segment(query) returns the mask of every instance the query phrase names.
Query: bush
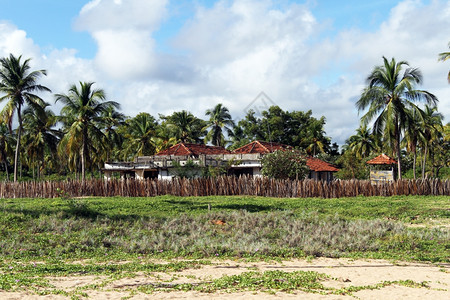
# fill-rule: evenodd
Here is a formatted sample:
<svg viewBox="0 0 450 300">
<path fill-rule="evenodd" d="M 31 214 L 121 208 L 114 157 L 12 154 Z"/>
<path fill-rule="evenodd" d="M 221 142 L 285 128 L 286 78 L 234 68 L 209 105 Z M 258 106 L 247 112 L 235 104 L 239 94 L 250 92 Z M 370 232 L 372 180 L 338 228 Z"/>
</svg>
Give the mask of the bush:
<svg viewBox="0 0 450 300">
<path fill-rule="evenodd" d="M 306 165 L 306 160 L 303 155 L 298 151 L 275 151 L 264 156 L 261 161 L 263 167 L 261 171 L 263 175 L 274 178 L 283 179 L 304 179 L 307 175 L 309 171 L 308 167 Z"/>
</svg>

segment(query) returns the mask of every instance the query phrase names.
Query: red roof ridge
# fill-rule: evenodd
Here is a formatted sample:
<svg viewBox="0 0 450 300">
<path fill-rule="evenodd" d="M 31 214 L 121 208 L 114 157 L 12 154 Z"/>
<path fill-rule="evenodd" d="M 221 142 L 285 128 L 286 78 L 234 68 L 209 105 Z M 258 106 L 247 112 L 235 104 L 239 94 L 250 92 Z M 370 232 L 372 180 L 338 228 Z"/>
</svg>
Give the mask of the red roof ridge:
<svg viewBox="0 0 450 300">
<path fill-rule="evenodd" d="M 396 164 L 397 162 L 396 160 L 390 157 L 383 153 L 368 161 L 367 160 L 367 164 L 382 165 L 382 164 L 389 165 Z"/>
</svg>

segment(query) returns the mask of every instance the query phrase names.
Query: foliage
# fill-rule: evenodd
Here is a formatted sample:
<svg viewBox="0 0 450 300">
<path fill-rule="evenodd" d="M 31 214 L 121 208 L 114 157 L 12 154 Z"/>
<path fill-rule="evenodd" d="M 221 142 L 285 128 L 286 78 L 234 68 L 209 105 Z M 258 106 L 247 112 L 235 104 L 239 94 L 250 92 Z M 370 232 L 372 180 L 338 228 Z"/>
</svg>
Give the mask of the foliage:
<svg viewBox="0 0 450 300">
<path fill-rule="evenodd" d="M 184 165 L 182 165 L 177 161 L 173 161 L 172 163 L 174 168 L 172 172 L 176 177 L 183 178 L 194 178 L 202 176 L 204 173 L 204 167 L 199 166 L 197 163 L 190 159 L 188 159 Z"/>
<path fill-rule="evenodd" d="M 112 107 L 119 108 L 120 106 L 117 102 L 111 101 L 106 101 L 104 90 L 98 89 L 93 89 L 93 82 L 79 82 L 79 88 L 73 84 L 69 90 L 68 94 L 55 94 L 56 102 L 61 102 L 65 105 L 61 110 L 61 115 L 60 119 L 63 123 L 64 129 L 64 136 L 60 145 L 60 151 L 69 154 L 69 165 L 72 169 L 77 169 L 79 161 L 80 162 L 82 179 L 85 179 L 86 169 L 94 166 L 95 159 L 101 157 L 101 155 L 93 155 L 105 150 L 105 146 L 103 143 L 105 136 L 99 125 L 102 121 L 102 114 Z"/>
<path fill-rule="evenodd" d="M 261 159 L 262 166 L 261 173 L 266 176 L 274 178 L 283 179 L 304 179 L 308 174 L 309 170 L 306 164 L 306 160 L 303 155 L 298 151 L 281 151 L 280 150 L 267 154 Z"/>
<path fill-rule="evenodd" d="M 439 54 L 439 56 L 438 60 L 441 61 L 445 61 L 449 59 L 450 59 L 450 52 L 443 52 Z M 449 84 L 450 82 L 450 71 L 449 71 L 448 75 L 447 79 L 448 77 Z M 449 47 L 450 49 L 450 41 L 448 45 Z"/>
<path fill-rule="evenodd" d="M 262 112 L 262 118 L 256 116 L 254 111 L 250 109 L 245 118 L 238 122 L 238 127 L 242 127 L 242 133 L 236 134 L 240 139 L 247 141 L 259 140 L 275 142 L 288 145 L 306 150 L 310 155 L 315 155 L 321 152 L 330 152 L 330 138 L 326 137 L 324 129 L 325 121 L 324 117 L 317 119 L 312 116 L 312 111 L 303 112 L 301 111 L 283 111 L 279 106 L 272 106 L 267 110 Z M 239 144 L 239 140 L 235 139 L 234 142 Z"/>
<path fill-rule="evenodd" d="M 205 114 L 211 118 L 206 122 L 206 127 L 210 129 L 205 138 L 205 142 L 210 142 L 216 146 L 225 146 L 226 140 L 225 142 L 225 137 L 223 133 L 223 128 L 230 135 L 234 126 L 235 126 L 228 109 L 221 104 L 217 104 L 213 109 L 208 109 Z"/>
<path fill-rule="evenodd" d="M 397 62 L 393 57 L 389 62 L 387 58 L 383 57 L 384 64 L 380 66 L 376 66 L 367 78 L 367 86 L 364 90 L 360 98 L 356 103 L 358 110 L 362 111 L 368 108 L 368 110 L 361 118 L 362 125 L 367 125 L 371 120 L 375 119 L 373 129 L 376 134 L 383 134 L 385 141 L 391 143 L 393 148 L 397 154 L 399 180 L 401 178 L 401 134 L 405 127 L 410 116 L 413 111 L 419 113 L 419 109 L 415 103 L 419 101 L 425 102 L 430 105 L 436 106 L 437 98 L 429 92 L 415 89 L 415 85 L 420 84 L 422 80 L 421 72 L 416 68 L 410 68 L 408 63 L 404 61 Z M 402 72 L 404 66 L 408 67 Z"/>
<path fill-rule="evenodd" d="M 5 58 L 0 58 L 0 92 L 4 94 L 0 98 L 0 102 L 8 101 L 1 111 L 0 116 L 1 120 L 7 123 L 11 131 L 14 114 L 17 112 L 18 126 L 14 162 L 14 181 L 17 181 L 20 146 L 23 126 L 22 111 L 25 105 L 31 106 L 45 103 L 35 92 L 41 92 L 46 91 L 50 92 L 50 89 L 37 83 L 38 79 L 43 75 L 47 75 L 45 70 L 30 71 L 30 59 L 22 60 L 22 56 L 16 57 L 11 53 L 10 56 Z"/>
<path fill-rule="evenodd" d="M 188 143 L 198 143 L 203 141 L 202 137 L 205 135 L 205 130 L 206 122 L 203 120 L 196 117 L 191 113 L 187 111 L 183 110 L 180 112 L 175 112 L 171 115 L 167 116 L 160 115 L 160 119 L 166 122 L 164 125 L 167 125 L 171 131 L 177 142 Z"/>
</svg>

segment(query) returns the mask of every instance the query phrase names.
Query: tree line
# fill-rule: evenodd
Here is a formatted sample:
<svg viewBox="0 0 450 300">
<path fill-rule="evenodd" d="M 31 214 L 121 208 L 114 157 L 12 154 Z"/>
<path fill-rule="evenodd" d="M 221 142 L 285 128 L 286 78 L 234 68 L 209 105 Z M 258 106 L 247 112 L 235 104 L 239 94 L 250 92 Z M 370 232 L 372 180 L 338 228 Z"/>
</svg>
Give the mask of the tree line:
<svg viewBox="0 0 450 300">
<path fill-rule="evenodd" d="M 84 180 L 87 173 L 100 170 L 106 161 L 129 161 L 138 156 L 152 155 L 179 143 L 205 143 L 235 149 L 255 139 L 282 143 L 301 148 L 313 155 L 322 152 L 337 151 L 337 144 L 331 145 L 331 140 L 324 132 L 325 118 L 316 119 L 312 116 L 312 112 L 284 111 L 277 106 L 271 107 L 260 116 L 256 116 L 254 111 L 250 110 L 246 116 L 236 124 L 232 118 L 227 107 L 218 104 L 205 112 L 205 119 L 200 118 L 185 110 L 175 112 L 170 115 L 159 114 L 157 118 L 146 112 L 142 112 L 134 117 L 127 116 L 120 112 L 120 103 L 106 99 L 105 91 L 95 87 L 93 82 L 80 82 L 71 86 L 67 92 L 54 94 L 54 103 L 61 103 L 63 107 L 57 116 L 51 109 L 51 104 L 42 98 L 44 93 L 52 93 L 49 88 L 39 84 L 39 79 L 47 74 L 45 70 L 30 70 L 30 60 L 12 55 L 0 59 L 0 100 L 4 105 L 0 115 L 0 168 L 8 178 L 11 171 L 16 182 L 22 173 L 34 179 L 39 179 L 44 175 L 59 174 L 64 175 L 73 174 Z"/>
<path fill-rule="evenodd" d="M 407 62 L 384 59 L 384 64 L 375 68 L 367 79 L 368 85 L 355 105 L 361 111 L 367 110 L 361 119 L 361 127 L 346 142 L 340 154 L 338 144 L 331 142 L 324 129 L 326 118 L 314 118 L 311 111 L 285 111 L 277 106 L 270 107 L 259 115 L 251 109 L 238 123 L 234 121 L 227 107 L 219 104 L 205 111 L 205 119 L 200 118 L 185 110 L 175 112 L 170 115 L 160 114 L 156 117 L 144 111 L 133 117 L 127 116 L 120 112 L 120 103 L 106 99 L 105 91 L 95 87 L 93 82 L 80 82 L 71 86 L 67 92 L 54 94 L 54 102 L 64 105 L 58 115 L 51 110 L 51 104 L 40 97 L 52 91 L 38 82 L 46 74 L 46 70 L 31 70 L 30 60 L 12 54 L 0 59 L 0 101 L 4 106 L 0 113 L 0 169 L 8 180 L 12 171 L 14 181 L 25 175 L 37 180 L 43 176 L 71 175 L 84 180 L 88 172 L 92 174 L 102 168 L 106 161 L 129 161 L 138 156 L 152 155 L 179 143 L 207 143 L 233 150 L 254 140 L 260 140 L 285 144 L 338 165 L 342 169 L 337 176 L 341 178 L 363 178 L 367 176 L 366 160 L 383 152 L 398 158 L 399 177 L 412 169 L 415 178 L 417 161 L 421 162 L 422 177 L 431 172 L 437 178 L 440 168 L 449 167 L 449 124 L 442 126 L 443 116 L 437 112 L 435 95 L 414 88 L 421 83 L 422 75 L 418 69 L 410 68 Z M 450 53 L 440 53 L 439 60 L 445 60 L 450 57 Z M 425 102 L 425 107 L 418 106 L 419 102 Z"/>
</svg>

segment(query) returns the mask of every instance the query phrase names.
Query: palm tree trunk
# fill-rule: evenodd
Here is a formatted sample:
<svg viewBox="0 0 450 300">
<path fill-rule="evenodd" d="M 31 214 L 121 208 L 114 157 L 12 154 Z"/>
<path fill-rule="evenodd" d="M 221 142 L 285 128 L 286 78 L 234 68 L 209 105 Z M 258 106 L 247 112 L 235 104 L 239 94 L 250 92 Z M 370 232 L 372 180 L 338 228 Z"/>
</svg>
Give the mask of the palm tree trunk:
<svg viewBox="0 0 450 300">
<path fill-rule="evenodd" d="M 426 145 L 425 144 L 425 148 L 423 156 L 422 165 L 422 179 L 425 179 L 425 174 L 426 158 L 428 150 L 428 146 Z"/>
<path fill-rule="evenodd" d="M 16 145 L 14 163 L 14 182 L 17 182 L 18 164 L 20 147 L 20 143 L 22 131 L 22 124 L 21 109 L 21 105 L 20 102 L 17 109 L 18 119 L 18 124 L 19 122 L 17 140 Z"/>
<path fill-rule="evenodd" d="M 416 149 L 414 149 L 413 154 L 413 173 L 414 177 L 412 178 L 416 179 L 416 158 L 417 156 Z"/>
<path fill-rule="evenodd" d="M 397 118 L 396 117 L 395 124 L 396 142 L 398 166 L 398 179 L 400 180 L 402 179 L 401 168 L 401 158 L 400 139 L 400 130 Z"/>
</svg>

